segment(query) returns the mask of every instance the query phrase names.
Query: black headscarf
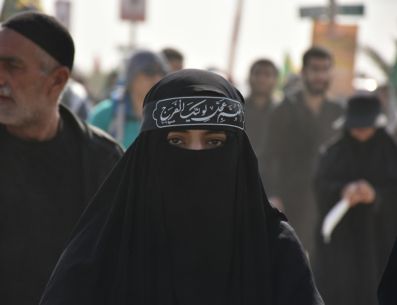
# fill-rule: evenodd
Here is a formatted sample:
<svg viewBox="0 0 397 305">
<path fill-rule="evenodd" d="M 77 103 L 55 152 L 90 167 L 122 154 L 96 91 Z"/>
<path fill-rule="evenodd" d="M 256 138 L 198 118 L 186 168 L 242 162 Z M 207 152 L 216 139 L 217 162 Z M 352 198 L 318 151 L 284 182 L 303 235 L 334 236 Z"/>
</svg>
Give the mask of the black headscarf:
<svg viewBox="0 0 397 305">
<path fill-rule="evenodd" d="M 271 244 L 278 224 L 282 216 L 270 207 L 260 181 L 256 159 L 243 129 L 243 99 L 238 91 L 221 77 L 213 73 L 199 70 L 183 70 L 168 75 L 153 87 L 145 99 L 142 132 L 112 172 L 83 215 L 53 273 L 42 298 L 41 305 L 109 305 L 134 304 L 195 305 L 272 304 Z M 166 137 L 170 129 L 224 129 L 227 133 L 226 143 L 220 148 L 198 151 L 182 149 L 168 144 Z"/>
</svg>

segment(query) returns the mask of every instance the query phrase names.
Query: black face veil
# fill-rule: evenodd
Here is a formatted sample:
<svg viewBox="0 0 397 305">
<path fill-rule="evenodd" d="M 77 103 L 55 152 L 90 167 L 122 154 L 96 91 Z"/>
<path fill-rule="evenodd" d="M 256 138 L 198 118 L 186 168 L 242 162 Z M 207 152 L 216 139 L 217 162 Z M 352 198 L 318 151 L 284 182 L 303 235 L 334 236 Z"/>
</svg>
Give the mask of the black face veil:
<svg viewBox="0 0 397 305">
<path fill-rule="evenodd" d="M 167 76 L 152 88 L 145 99 L 142 132 L 117 165 L 85 211 L 55 269 L 43 295 L 41 305 L 145 305 L 191 305 L 272 304 L 271 260 L 272 252 L 271 244 L 275 229 L 282 216 L 271 208 L 264 193 L 258 172 L 257 161 L 243 129 L 243 99 L 238 91 L 221 77 L 213 73 L 197 70 L 183 70 Z M 172 129 L 215 129 L 227 131 L 227 139 L 225 145 L 219 148 L 199 151 L 180 149 L 167 143 L 166 135 Z"/>
</svg>

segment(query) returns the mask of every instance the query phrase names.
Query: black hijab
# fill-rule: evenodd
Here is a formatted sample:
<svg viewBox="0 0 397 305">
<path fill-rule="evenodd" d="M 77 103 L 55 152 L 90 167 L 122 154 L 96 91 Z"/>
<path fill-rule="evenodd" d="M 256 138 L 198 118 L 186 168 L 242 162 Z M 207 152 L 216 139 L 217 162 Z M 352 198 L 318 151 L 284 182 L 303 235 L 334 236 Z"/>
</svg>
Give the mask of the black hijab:
<svg viewBox="0 0 397 305">
<path fill-rule="evenodd" d="M 145 305 L 193 305 L 272 304 L 271 244 L 274 238 L 276 228 L 282 216 L 270 207 L 260 181 L 256 157 L 243 130 L 243 99 L 240 93 L 223 78 L 213 73 L 199 70 L 183 70 L 168 75 L 155 85 L 147 95 L 144 104 L 144 120 L 141 133 L 112 172 L 82 216 L 48 283 L 40 305 Z M 224 129 L 227 133 L 226 143 L 220 148 L 198 151 L 182 149 L 168 144 L 166 136 L 171 129 Z"/>
</svg>

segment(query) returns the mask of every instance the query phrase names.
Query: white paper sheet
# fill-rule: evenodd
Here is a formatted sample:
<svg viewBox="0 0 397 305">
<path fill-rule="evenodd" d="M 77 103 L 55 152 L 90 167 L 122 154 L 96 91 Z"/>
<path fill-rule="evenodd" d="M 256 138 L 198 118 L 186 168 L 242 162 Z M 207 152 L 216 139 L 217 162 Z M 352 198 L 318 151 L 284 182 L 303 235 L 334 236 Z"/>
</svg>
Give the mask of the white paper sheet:
<svg viewBox="0 0 397 305">
<path fill-rule="evenodd" d="M 330 210 L 324 219 L 322 226 L 322 233 L 323 239 L 325 243 L 329 243 L 331 240 L 331 236 L 333 231 L 337 225 L 342 219 L 349 209 L 349 204 L 348 200 L 344 199 L 342 199 Z"/>
</svg>

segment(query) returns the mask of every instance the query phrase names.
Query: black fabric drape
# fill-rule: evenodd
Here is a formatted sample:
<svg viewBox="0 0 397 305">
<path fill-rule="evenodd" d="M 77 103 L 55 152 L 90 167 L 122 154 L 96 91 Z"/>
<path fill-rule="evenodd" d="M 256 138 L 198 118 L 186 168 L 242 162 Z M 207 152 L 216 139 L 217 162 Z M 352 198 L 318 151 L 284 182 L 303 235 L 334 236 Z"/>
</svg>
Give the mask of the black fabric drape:
<svg viewBox="0 0 397 305">
<path fill-rule="evenodd" d="M 272 291 L 270 282 L 271 270 L 270 261 L 271 249 L 268 243 L 269 229 L 274 231 L 281 217 L 268 204 L 260 182 L 256 161 L 245 135 L 230 135 L 227 144 L 222 148 L 205 151 L 188 151 L 173 147 L 166 143 L 164 132 L 153 131 L 141 135 L 117 166 L 85 212 L 57 266 L 49 282 L 41 304 L 85 304 L 223 304 L 271 304 Z"/>
<path fill-rule="evenodd" d="M 143 131 L 117 165 L 85 211 L 53 273 L 42 298 L 41 305 L 151 305 L 160 304 L 164 305 L 273 304 L 273 249 L 283 216 L 269 205 L 259 176 L 257 161 L 245 133 L 233 127 L 222 128 L 227 131 L 227 141 L 223 147 L 204 151 L 188 151 L 170 145 L 165 138 L 169 129 Z M 146 97 L 145 103 L 169 97 L 200 95 L 222 96 L 243 102 L 240 94 L 224 80 L 213 73 L 189 71 L 172 74 L 153 88 Z M 211 128 L 204 124 L 203 129 Z"/>
<path fill-rule="evenodd" d="M 397 239 L 396 239 L 386 267 L 381 280 L 378 290 L 378 300 L 380 305 L 397 305 L 397 293 L 396 289 L 397 277 Z"/>
</svg>

